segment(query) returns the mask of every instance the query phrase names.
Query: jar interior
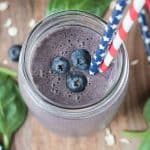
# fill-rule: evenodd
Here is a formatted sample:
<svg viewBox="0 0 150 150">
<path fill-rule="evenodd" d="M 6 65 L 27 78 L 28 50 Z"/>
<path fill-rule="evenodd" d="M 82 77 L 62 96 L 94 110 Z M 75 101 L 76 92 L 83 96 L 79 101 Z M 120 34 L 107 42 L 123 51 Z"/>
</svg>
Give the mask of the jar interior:
<svg viewBox="0 0 150 150">
<path fill-rule="evenodd" d="M 61 76 L 52 73 L 50 67 L 50 63 L 53 57 L 58 56 L 62 56 L 66 57 L 69 61 L 71 66 L 71 71 L 78 71 L 72 64 L 70 60 L 70 56 L 73 50 L 80 48 L 83 49 L 87 49 L 92 57 L 97 45 L 98 47 L 99 40 L 103 33 L 105 24 L 98 18 L 94 16 L 82 13 L 76 12 L 78 13 L 66 14 L 67 13 L 59 14 L 59 13 L 48 17 L 33 29 L 32 33 L 28 39 L 28 43 L 26 47 L 25 62 L 25 68 L 27 72 L 28 78 L 34 92 L 38 94 L 43 100 L 58 107 L 70 109 L 76 109 L 88 107 L 102 101 L 112 92 L 114 88 L 117 84 L 120 78 L 123 68 L 124 50 L 122 46 L 119 54 L 114 61 L 108 71 L 104 74 L 99 73 L 94 76 L 90 76 L 87 71 L 81 71 L 86 77 L 88 81 L 87 87 L 83 92 L 77 93 L 73 93 L 69 91 L 66 87 L 66 75 Z"/>
</svg>

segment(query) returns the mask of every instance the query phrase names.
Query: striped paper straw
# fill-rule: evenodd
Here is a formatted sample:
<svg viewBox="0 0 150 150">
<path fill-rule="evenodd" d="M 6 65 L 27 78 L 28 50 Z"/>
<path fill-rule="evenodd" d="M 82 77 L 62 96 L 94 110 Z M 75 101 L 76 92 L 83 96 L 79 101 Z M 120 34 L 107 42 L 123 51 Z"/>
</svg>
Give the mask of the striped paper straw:
<svg viewBox="0 0 150 150">
<path fill-rule="evenodd" d="M 147 0 L 146 2 L 146 6 L 149 11 L 150 11 L 150 0 Z"/>
<path fill-rule="evenodd" d="M 104 72 L 107 71 L 108 68 L 112 61 L 116 55 L 123 41 L 127 36 L 127 34 L 130 30 L 134 23 L 134 22 L 137 18 L 139 13 L 143 7 L 146 1 L 147 0 L 133 0 L 133 1 L 130 5 L 129 10 L 128 10 L 126 15 L 122 22 L 121 23 L 118 29 L 117 33 L 110 46 L 106 56 L 102 64 L 99 65 L 99 70 L 100 72 Z"/>
<path fill-rule="evenodd" d="M 142 10 L 139 14 L 138 20 L 140 27 L 140 29 L 144 43 L 147 56 L 147 59 L 150 64 L 150 33 L 148 24 L 146 20 L 146 13 L 144 9 L 142 9 Z"/>
<path fill-rule="evenodd" d="M 98 67 L 99 65 L 102 61 L 106 53 L 106 50 L 108 46 L 112 39 L 113 34 L 116 29 L 119 22 L 122 17 L 122 14 L 124 9 L 126 5 L 127 0 L 118 0 L 114 9 L 112 12 L 112 16 L 110 17 L 107 25 L 103 34 L 102 38 L 100 40 L 99 45 L 91 61 L 90 68 L 89 67 L 89 72 L 92 76 L 93 75 L 98 71 Z"/>
</svg>

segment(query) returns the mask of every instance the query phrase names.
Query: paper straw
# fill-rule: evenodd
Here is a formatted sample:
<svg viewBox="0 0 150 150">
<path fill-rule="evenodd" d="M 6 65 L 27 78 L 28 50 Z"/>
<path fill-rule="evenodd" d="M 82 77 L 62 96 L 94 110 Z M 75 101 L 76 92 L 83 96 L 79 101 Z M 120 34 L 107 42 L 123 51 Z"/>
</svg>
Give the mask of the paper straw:
<svg viewBox="0 0 150 150">
<path fill-rule="evenodd" d="M 100 72 L 104 72 L 107 71 L 108 68 L 111 63 L 116 55 L 123 41 L 127 36 L 127 34 L 130 30 L 134 23 L 134 22 L 137 18 L 139 13 L 143 7 L 146 1 L 147 0 L 133 0 L 133 1 L 130 5 L 129 10 L 128 10 L 126 15 L 124 19 L 122 21 L 119 27 L 116 35 L 112 42 L 112 44 L 110 46 L 106 56 L 104 59 L 103 63 L 99 65 L 99 70 Z"/>
<path fill-rule="evenodd" d="M 146 6 L 149 11 L 150 11 L 150 0 L 147 0 L 146 2 Z"/>
<path fill-rule="evenodd" d="M 138 20 L 140 27 L 140 29 L 144 43 L 147 56 L 147 59 L 150 64 L 150 33 L 148 24 L 146 20 L 146 13 L 144 9 L 142 9 L 142 10 L 139 14 Z"/>
<path fill-rule="evenodd" d="M 102 38 L 100 40 L 99 45 L 91 61 L 90 68 L 89 67 L 89 72 L 92 76 L 93 75 L 98 71 L 98 67 L 99 65 L 102 61 L 106 53 L 106 50 L 108 46 L 111 41 L 115 31 L 121 18 L 122 18 L 122 14 L 124 9 L 126 5 L 127 0 L 118 0 L 114 9 L 113 9 L 111 17 L 110 17 L 107 25 L 103 34 Z"/>
</svg>

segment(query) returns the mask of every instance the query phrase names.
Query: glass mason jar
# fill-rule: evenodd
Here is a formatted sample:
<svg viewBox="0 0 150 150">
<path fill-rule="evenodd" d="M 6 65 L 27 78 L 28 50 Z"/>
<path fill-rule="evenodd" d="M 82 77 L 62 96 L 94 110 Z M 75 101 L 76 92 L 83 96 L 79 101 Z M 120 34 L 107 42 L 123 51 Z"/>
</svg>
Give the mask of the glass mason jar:
<svg viewBox="0 0 150 150">
<path fill-rule="evenodd" d="M 53 104 L 47 101 L 46 101 L 45 97 L 36 90 L 31 79 L 30 65 L 32 57 L 31 58 L 32 49 L 35 45 L 38 39 L 42 37 L 47 31 L 56 31 L 61 27 L 72 25 L 81 25 L 95 31 L 101 35 L 104 31 L 105 23 L 99 18 L 95 16 L 85 12 L 75 11 L 62 11 L 64 12 L 59 12 L 51 15 L 45 18 L 36 25 L 27 38 L 23 45 L 19 63 L 19 74 L 18 74 L 20 90 L 23 97 L 29 109 L 45 126 L 54 131 L 60 134 L 77 136 L 75 135 L 86 135 L 97 131 L 106 127 L 112 120 L 115 115 L 119 109 L 119 107 L 122 103 L 126 92 L 128 82 L 129 68 L 129 64 L 127 52 L 123 43 L 119 53 L 120 53 L 119 62 L 118 78 L 117 81 L 111 90 L 107 94 L 104 98 L 99 100 L 99 102 L 85 108 L 73 109 L 69 109 L 60 107 Z"/>
</svg>

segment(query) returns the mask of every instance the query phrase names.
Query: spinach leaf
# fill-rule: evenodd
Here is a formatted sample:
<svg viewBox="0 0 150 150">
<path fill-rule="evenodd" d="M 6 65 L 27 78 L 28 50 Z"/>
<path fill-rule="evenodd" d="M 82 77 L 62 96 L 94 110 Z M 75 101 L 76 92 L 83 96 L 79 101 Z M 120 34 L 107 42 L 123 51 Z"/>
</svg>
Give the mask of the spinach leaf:
<svg viewBox="0 0 150 150">
<path fill-rule="evenodd" d="M 150 129 L 146 129 L 148 130 L 138 131 L 134 131 L 130 130 L 132 131 L 126 130 L 122 132 L 123 135 L 128 137 L 135 138 L 135 137 L 138 138 L 136 137 L 141 138 L 142 142 L 139 147 L 138 150 L 150 150 Z"/>
<path fill-rule="evenodd" d="M 150 130 L 149 130 L 143 140 L 139 147 L 139 150 L 150 150 Z"/>
<path fill-rule="evenodd" d="M 139 150 L 150 150 L 150 128 L 149 126 L 146 130 L 140 131 L 133 131 L 125 130 L 121 133 L 125 136 L 130 137 L 138 137 L 142 139 L 142 142 L 139 147 Z M 143 115 L 145 120 L 148 122 L 150 122 L 150 97 L 145 104 L 143 111 Z"/>
<path fill-rule="evenodd" d="M 19 92 L 18 86 L 15 80 L 13 80 L 10 76 L 11 74 L 14 78 L 15 74 L 7 73 L 10 75 L 6 75 L 6 70 L 4 71 L 3 69 L 3 72 L 0 72 L 0 134 L 1 134 L 3 138 L 4 148 L 7 150 L 9 149 L 10 141 L 13 133 L 21 126 L 25 119 L 27 112 L 27 108 L 22 99 Z"/>
<path fill-rule="evenodd" d="M 16 78 L 17 77 L 17 73 L 14 71 L 7 68 L 3 67 L 0 66 L 0 73 L 6 75 L 13 77 L 11 78 Z"/>
<path fill-rule="evenodd" d="M 130 130 L 124 130 L 123 132 L 122 130 L 122 135 L 125 136 L 133 138 L 135 137 L 144 138 L 147 134 L 148 130 L 138 131 L 134 130 L 136 131 Z"/>
<path fill-rule="evenodd" d="M 150 97 L 145 104 L 144 107 L 143 113 L 144 119 L 148 122 L 150 122 Z"/>
<path fill-rule="evenodd" d="M 98 16 L 103 16 L 104 13 L 108 7 L 111 1 L 112 0 L 49 0 L 48 5 L 46 12 L 46 16 L 47 15 L 51 13 L 56 11 L 69 10 L 81 10 L 89 12 L 94 14 Z"/>
</svg>

